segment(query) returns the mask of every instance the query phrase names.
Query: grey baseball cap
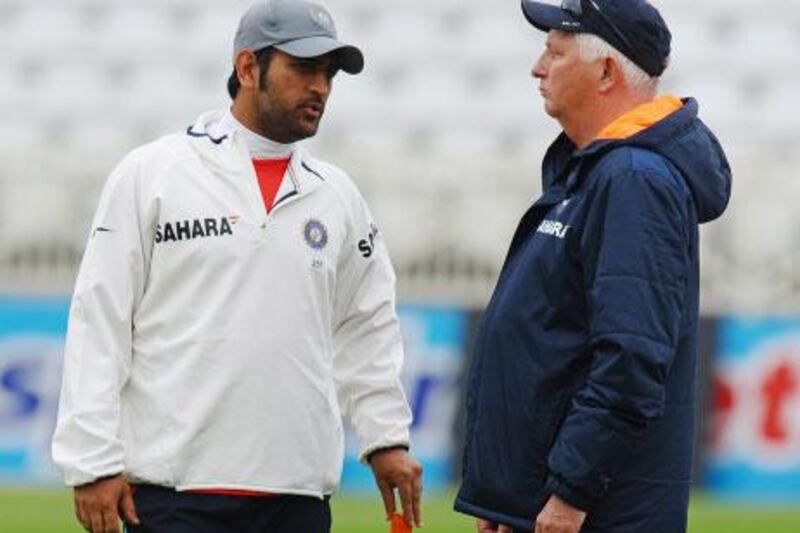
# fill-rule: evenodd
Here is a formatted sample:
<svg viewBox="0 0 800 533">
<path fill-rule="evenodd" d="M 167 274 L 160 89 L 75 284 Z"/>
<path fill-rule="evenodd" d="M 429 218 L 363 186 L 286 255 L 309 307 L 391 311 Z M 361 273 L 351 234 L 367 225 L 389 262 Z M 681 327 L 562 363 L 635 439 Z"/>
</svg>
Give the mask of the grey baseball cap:
<svg viewBox="0 0 800 533">
<path fill-rule="evenodd" d="M 241 50 L 255 51 L 271 46 L 295 57 L 306 58 L 316 57 L 337 51 L 340 69 L 351 74 L 357 74 L 363 70 L 364 64 L 363 54 L 357 47 L 343 43 L 338 40 L 335 25 L 331 16 L 325 8 L 317 4 L 303 0 L 262 0 L 252 5 L 242 17 L 234 41 L 234 59 Z"/>
</svg>

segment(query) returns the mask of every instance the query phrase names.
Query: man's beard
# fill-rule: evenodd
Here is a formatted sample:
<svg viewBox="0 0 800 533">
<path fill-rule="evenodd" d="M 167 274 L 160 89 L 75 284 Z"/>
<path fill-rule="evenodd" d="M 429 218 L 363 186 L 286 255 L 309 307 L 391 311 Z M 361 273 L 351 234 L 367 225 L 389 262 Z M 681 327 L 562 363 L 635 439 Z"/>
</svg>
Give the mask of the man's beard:
<svg viewBox="0 0 800 533">
<path fill-rule="evenodd" d="M 304 127 L 300 122 L 300 118 L 295 118 L 298 113 L 302 113 L 302 109 L 297 109 L 293 111 L 287 109 L 279 105 L 275 105 L 274 100 L 273 103 L 264 109 L 260 109 L 258 116 L 258 120 L 263 131 L 271 133 L 270 137 L 274 137 L 274 140 L 286 144 L 298 141 L 315 135 L 319 125 L 319 120 L 312 128 Z"/>
</svg>

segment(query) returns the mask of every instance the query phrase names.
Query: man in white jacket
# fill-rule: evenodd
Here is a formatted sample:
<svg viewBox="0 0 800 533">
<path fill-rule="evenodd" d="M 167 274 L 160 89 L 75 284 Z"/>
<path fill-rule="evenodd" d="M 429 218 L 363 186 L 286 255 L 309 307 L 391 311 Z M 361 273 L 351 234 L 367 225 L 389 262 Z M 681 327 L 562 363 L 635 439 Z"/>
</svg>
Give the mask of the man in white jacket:
<svg viewBox="0 0 800 533">
<path fill-rule="evenodd" d="M 355 74 L 364 68 L 361 51 L 338 41 L 333 21 L 323 7 L 302 0 L 274 0 L 257 2 L 242 18 L 234 43 L 234 71 L 227 85 L 234 103 L 229 111 L 205 113 L 188 129 L 132 151 L 115 169 L 105 186 L 76 284 L 68 329 L 63 385 L 52 455 L 75 492 L 76 514 L 83 527 L 92 532 L 118 531 L 121 518 L 132 532 L 330 531 L 329 497 L 339 484 L 343 453 L 342 413 L 351 420 L 360 441 L 361 458 L 372 467 L 388 516 L 395 511 L 395 489 L 399 492 L 406 523 L 420 525 L 421 467 L 408 453 L 410 413 L 399 379 L 403 353 L 394 304 L 394 275 L 384 243 L 358 190 L 342 170 L 313 158 L 295 143 L 316 133 L 337 70 Z"/>
</svg>

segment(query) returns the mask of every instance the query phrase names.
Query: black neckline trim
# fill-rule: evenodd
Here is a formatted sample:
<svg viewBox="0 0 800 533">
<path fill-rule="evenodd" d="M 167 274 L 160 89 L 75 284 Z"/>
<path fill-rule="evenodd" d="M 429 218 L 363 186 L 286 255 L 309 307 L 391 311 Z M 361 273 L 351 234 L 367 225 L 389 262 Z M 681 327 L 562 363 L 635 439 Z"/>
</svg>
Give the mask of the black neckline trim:
<svg viewBox="0 0 800 533">
<path fill-rule="evenodd" d="M 305 161 L 301 161 L 301 165 L 304 169 L 313 174 L 317 177 L 322 181 L 326 181 L 324 177 L 316 171 L 311 168 L 307 165 Z"/>
<path fill-rule="evenodd" d="M 187 135 L 198 138 L 206 137 L 212 142 L 217 145 L 221 144 L 224 140 L 228 138 L 228 135 L 223 135 L 222 137 L 216 138 L 213 137 L 207 133 L 200 133 L 192 131 L 193 126 L 189 126 L 186 131 Z"/>
<path fill-rule="evenodd" d="M 273 204 L 272 209 L 273 209 L 283 202 L 285 200 L 294 196 L 298 194 L 298 190 L 293 190 L 295 191 L 291 191 L 279 199 Z"/>
</svg>

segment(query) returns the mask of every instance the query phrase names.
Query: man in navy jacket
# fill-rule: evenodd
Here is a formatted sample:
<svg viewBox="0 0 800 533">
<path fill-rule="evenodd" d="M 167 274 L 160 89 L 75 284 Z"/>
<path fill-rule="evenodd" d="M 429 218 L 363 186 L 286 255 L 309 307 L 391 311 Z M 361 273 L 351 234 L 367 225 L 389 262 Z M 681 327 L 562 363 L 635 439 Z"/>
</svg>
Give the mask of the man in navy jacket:
<svg viewBox="0 0 800 533">
<path fill-rule="evenodd" d="M 548 150 L 543 163 L 543 196 L 524 214 L 513 240 L 478 339 L 468 384 L 466 444 L 463 461 L 463 482 L 455 503 L 456 510 L 478 517 L 478 531 L 593 532 L 681 532 L 686 530 L 696 393 L 698 300 L 699 284 L 698 225 L 720 217 L 728 202 L 731 182 L 730 167 L 716 138 L 697 117 L 698 105 L 693 99 L 657 95 L 658 80 L 668 63 L 671 35 L 659 12 L 644 0 L 565 0 L 560 7 L 523 0 L 523 11 L 530 24 L 548 33 L 546 48 L 533 69 L 548 112 L 565 130 Z"/>
</svg>

